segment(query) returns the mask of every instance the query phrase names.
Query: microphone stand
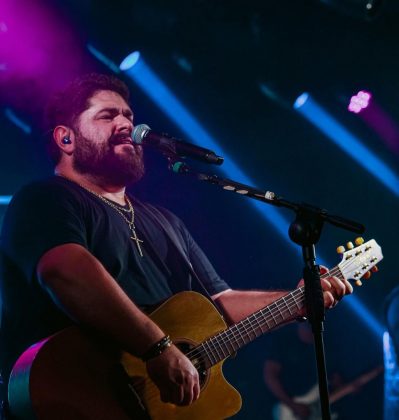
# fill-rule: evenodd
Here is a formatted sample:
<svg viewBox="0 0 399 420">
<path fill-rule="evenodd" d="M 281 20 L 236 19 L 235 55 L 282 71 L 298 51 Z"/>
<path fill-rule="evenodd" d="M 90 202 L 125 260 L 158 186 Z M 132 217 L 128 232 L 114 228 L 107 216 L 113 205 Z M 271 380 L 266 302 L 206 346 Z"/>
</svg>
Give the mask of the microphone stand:
<svg viewBox="0 0 399 420">
<path fill-rule="evenodd" d="M 318 376 L 320 401 L 323 420 L 331 420 L 326 370 L 323 336 L 325 315 L 323 293 L 320 281 L 320 273 L 319 266 L 315 264 L 316 258 L 315 246 L 321 235 L 323 224 L 327 222 L 337 227 L 357 233 L 364 233 L 365 227 L 361 224 L 343 217 L 331 214 L 326 210 L 304 203 L 296 203 L 285 199 L 270 191 L 262 190 L 228 179 L 221 178 L 217 176 L 193 171 L 188 165 L 181 161 L 179 156 L 172 154 L 165 154 L 169 162 L 169 169 L 176 173 L 190 175 L 201 181 L 217 185 L 225 190 L 233 192 L 274 206 L 287 208 L 292 210 L 296 213 L 296 217 L 289 227 L 289 236 L 291 240 L 302 247 L 302 254 L 304 262 L 303 276 L 305 284 L 305 302 L 308 320 L 312 327 L 314 338 L 316 360 Z"/>
</svg>

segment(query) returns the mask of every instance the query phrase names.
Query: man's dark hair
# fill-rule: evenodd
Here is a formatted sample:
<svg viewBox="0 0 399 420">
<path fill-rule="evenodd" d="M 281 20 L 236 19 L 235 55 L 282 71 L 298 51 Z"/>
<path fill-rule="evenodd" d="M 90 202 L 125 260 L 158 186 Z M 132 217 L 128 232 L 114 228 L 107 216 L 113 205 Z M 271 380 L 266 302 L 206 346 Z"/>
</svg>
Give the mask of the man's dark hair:
<svg viewBox="0 0 399 420">
<path fill-rule="evenodd" d="M 129 100 L 129 90 L 125 83 L 113 76 L 109 75 L 94 73 L 90 73 L 79 77 L 74 80 L 62 91 L 54 95 L 49 101 L 46 107 L 45 114 L 45 121 L 47 137 L 47 150 L 52 161 L 56 164 L 60 161 L 61 151 L 55 143 L 52 137 L 52 132 L 57 125 L 65 125 L 74 128 L 76 121 L 80 114 L 86 110 L 89 106 L 89 100 L 93 97 L 96 92 L 106 90 L 117 92 L 128 104 Z"/>
</svg>

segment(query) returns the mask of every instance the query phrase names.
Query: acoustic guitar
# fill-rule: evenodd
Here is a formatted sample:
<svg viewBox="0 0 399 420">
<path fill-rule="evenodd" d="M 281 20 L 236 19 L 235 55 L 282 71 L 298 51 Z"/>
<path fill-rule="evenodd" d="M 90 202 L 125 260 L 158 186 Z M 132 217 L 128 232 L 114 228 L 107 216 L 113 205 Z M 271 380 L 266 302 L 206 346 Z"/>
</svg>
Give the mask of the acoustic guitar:
<svg viewBox="0 0 399 420">
<path fill-rule="evenodd" d="M 77 327 L 70 327 L 29 347 L 19 358 L 13 368 L 8 388 L 10 410 L 18 419 L 61 420 L 123 420 L 140 418 L 136 413 L 137 404 L 144 406 L 152 420 L 218 420 L 228 418 L 241 410 L 241 396 L 224 378 L 222 370 L 223 361 L 245 345 L 295 316 L 304 306 L 304 287 L 300 287 L 228 328 L 219 313 L 208 299 L 195 292 L 183 292 L 173 296 L 154 311 L 150 316 L 172 339 L 192 362 L 199 372 L 201 388 L 200 398 L 192 404 L 184 407 L 162 402 L 158 389 L 148 376 L 145 364 L 139 359 L 125 352 L 119 352 L 89 332 Z M 380 247 L 373 239 L 343 253 L 342 262 L 321 277 L 330 275 L 358 281 L 383 258 Z"/>
</svg>

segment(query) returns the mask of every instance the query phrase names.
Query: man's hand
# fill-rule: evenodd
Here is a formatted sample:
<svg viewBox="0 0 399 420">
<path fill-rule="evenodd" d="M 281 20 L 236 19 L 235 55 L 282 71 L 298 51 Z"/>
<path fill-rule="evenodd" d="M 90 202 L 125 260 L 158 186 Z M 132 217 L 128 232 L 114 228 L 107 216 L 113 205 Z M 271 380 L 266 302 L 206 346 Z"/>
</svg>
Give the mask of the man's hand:
<svg viewBox="0 0 399 420">
<path fill-rule="evenodd" d="M 160 390 L 161 400 L 178 405 L 188 405 L 198 399 L 200 393 L 200 389 L 198 373 L 196 369 L 191 362 L 176 346 L 173 345 L 160 355 L 147 361 L 147 370 L 150 377 Z"/>
<path fill-rule="evenodd" d="M 344 296 L 353 292 L 353 288 L 351 284 L 345 279 L 341 279 L 334 276 L 329 276 L 331 277 L 321 278 L 321 286 L 323 290 L 324 303 L 324 307 L 327 309 L 333 308 L 342 298 Z M 323 275 L 329 273 L 329 271 L 325 266 L 320 266 L 320 274 Z M 299 282 L 298 287 L 304 286 L 304 281 L 303 279 Z M 300 314 L 301 316 L 305 315 L 305 308 Z"/>
<path fill-rule="evenodd" d="M 329 277 L 321 279 L 321 285 L 323 290 L 324 302 L 325 309 L 329 309 L 335 306 L 342 298 L 344 296 L 353 292 L 353 288 L 351 284 L 345 279 L 340 279 L 334 276 Z M 329 271 L 326 267 L 322 266 L 320 268 L 320 274 L 322 275 L 328 273 Z"/>
</svg>

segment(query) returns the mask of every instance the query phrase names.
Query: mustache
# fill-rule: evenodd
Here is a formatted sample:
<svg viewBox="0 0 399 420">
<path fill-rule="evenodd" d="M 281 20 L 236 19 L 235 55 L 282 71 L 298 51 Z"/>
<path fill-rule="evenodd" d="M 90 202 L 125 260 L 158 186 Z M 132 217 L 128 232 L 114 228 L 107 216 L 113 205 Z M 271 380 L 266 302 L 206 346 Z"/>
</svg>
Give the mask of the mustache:
<svg viewBox="0 0 399 420">
<path fill-rule="evenodd" d="M 133 141 L 131 135 L 132 134 L 120 133 L 122 134 L 117 134 L 112 136 L 109 141 L 110 144 L 113 145 L 125 144 L 129 144 L 133 145 Z"/>
</svg>

